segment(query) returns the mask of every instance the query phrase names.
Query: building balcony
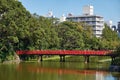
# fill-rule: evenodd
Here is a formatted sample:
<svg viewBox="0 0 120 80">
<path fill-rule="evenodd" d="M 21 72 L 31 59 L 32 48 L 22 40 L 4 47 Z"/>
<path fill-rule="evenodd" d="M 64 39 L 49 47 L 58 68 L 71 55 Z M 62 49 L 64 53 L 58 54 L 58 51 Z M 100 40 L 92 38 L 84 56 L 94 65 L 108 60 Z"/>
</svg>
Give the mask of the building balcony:
<svg viewBox="0 0 120 80">
<path fill-rule="evenodd" d="M 90 23 L 90 25 L 99 26 L 103 26 L 105 24 L 103 23 L 93 22 L 95 23 Z"/>
<path fill-rule="evenodd" d="M 102 18 L 97 18 L 94 20 L 99 21 L 104 21 L 104 19 Z"/>
<path fill-rule="evenodd" d="M 102 31 L 94 31 L 93 34 L 96 35 L 102 35 Z"/>
<path fill-rule="evenodd" d="M 93 27 L 93 30 L 103 30 L 103 27 Z"/>
<path fill-rule="evenodd" d="M 94 21 L 97 22 L 95 21 L 104 22 L 104 19 L 102 18 L 74 18 L 74 20 L 77 19 L 79 21 L 92 21 L 90 22 Z"/>
</svg>

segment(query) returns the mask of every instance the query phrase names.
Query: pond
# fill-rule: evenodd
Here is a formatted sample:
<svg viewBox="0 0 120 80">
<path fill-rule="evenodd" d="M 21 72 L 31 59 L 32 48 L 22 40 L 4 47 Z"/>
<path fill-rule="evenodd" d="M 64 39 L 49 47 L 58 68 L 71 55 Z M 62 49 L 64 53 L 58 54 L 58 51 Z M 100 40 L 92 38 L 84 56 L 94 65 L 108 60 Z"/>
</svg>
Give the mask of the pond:
<svg viewBox="0 0 120 80">
<path fill-rule="evenodd" d="M 98 63 L 92 62 L 88 64 L 86 64 L 83 62 L 69 61 L 65 62 L 53 61 L 45 61 L 41 62 L 22 62 L 18 64 L 0 64 L 0 80 L 120 80 L 120 73 L 116 72 L 109 72 L 109 65 L 111 64 L 107 63 Z"/>
</svg>

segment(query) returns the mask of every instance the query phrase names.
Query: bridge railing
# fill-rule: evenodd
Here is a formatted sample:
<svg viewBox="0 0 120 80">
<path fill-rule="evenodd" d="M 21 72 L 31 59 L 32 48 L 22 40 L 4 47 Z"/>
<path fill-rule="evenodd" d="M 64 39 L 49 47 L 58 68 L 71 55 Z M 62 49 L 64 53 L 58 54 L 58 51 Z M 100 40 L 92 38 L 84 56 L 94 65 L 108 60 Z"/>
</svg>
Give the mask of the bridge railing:
<svg viewBox="0 0 120 80">
<path fill-rule="evenodd" d="M 111 53 L 112 51 L 101 50 L 97 51 L 93 50 L 20 50 L 15 52 L 19 55 L 25 54 L 28 55 L 105 55 Z"/>
</svg>

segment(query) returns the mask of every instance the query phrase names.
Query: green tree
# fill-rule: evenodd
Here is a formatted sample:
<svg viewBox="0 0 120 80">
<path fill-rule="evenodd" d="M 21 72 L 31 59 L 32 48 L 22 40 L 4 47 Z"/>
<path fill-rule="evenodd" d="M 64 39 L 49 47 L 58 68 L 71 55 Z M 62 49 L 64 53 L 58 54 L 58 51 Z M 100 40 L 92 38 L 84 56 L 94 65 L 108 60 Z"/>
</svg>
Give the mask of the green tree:
<svg viewBox="0 0 120 80">
<path fill-rule="evenodd" d="M 79 23 L 69 22 L 64 22 L 60 24 L 57 26 L 58 37 L 59 35 L 60 41 L 60 45 L 61 49 L 83 49 L 84 45 L 82 33 L 82 27 L 79 27 L 81 26 L 77 24 Z"/>
<path fill-rule="evenodd" d="M 102 42 L 106 44 L 104 45 L 105 44 L 102 45 L 106 47 L 103 48 L 105 49 L 109 49 L 113 50 L 117 48 L 118 45 L 119 47 L 120 43 L 120 39 L 117 33 L 117 32 L 111 30 L 107 25 L 106 23 L 105 25 L 105 29 L 104 27 L 103 32 L 102 39 L 100 39 L 104 41 Z"/>
<path fill-rule="evenodd" d="M 1 44 L 0 49 L 0 53 L 2 60 L 6 60 L 7 58 L 9 61 L 9 57 L 8 56 L 14 55 L 15 51 L 19 48 L 19 45 L 18 45 L 21 39 L 22 38 L 18 35 L 21 33 L 17 33 L 23 31 L 22 33 L 24 34 L 24 30 L 27 30 L 23 28 L 23 27 L 27 25 L 27 21 L 31 15 L 22 5 L 20 2 L 12 0 L 0 0 L 0 46 Z M 27 28 L 26 26 L 25 28 Z"/>
</svg>

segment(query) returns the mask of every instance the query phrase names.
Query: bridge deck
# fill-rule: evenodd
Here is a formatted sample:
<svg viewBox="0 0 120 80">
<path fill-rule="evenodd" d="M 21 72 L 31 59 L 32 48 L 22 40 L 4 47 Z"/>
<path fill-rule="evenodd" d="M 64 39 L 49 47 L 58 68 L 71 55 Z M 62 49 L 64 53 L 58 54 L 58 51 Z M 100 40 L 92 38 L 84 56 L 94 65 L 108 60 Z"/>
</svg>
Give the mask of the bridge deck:
<svg viewBox="0 0 120 80">
<path fill-rule="evenodd" d="M 97 51 L 93 50 L 20 50 L 16 52 L 18 55 L 24 55 L 22 54 L 31 55 L 93 55 L 98 56 L 96 55 L 100 56 L 103 56 L 108 55 L 112 53 L 112 51 L 101 50 Z"/>
</svg>

